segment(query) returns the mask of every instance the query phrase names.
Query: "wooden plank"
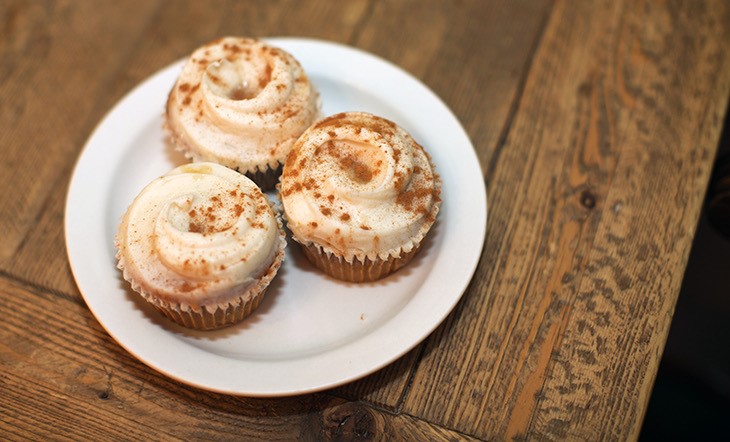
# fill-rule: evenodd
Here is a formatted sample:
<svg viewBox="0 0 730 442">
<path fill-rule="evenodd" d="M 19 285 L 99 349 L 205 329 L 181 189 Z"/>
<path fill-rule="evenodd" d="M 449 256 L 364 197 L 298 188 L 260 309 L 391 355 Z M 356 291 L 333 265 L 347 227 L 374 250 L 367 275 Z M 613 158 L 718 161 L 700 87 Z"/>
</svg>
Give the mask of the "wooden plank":
<svg viewBox="0 0 730 442">
<path fill-rule="evenodd" d="M 532 421 L 525 434 L 544 434 L 554 438 L 592 438 L 600 432 L 607 439 L 636 439 L 639 435 L 678 295 L 702 204 L 717 147 L 730 92 L 730 5 L 724 1 L 666 4 L 626 2 L 627 18 L 622 24 L 619 52 L 626 62 L 623 66 L 630 113 L 621 141 L 621 153 L 609 192 L 605 197 L 604 214 L 577 290 L 561 344 L 555 347 L 548 376 L 534 410 L 539 419 Z"/>
<path fill-rule="evenodd" d="M 358 46 L 393 61 L 420 79 L 443 99 L 454 112 L 466 129 L 477 151 L 482 169 L 486 172 L 501 132 L 507 123 L 535 45 L 539 38 L 551 5 L 548 0 L 490 1 L 449 1 L 433 2 L 427 6 L 416 0 L 393 2 L 375 2 L 371 17 L 356 40 Z"/>
<path fill-rule="evenodd" d="M 0 433 L 12 439 L 130 439 L 237 440 L 245 439 L 272 440 L 306 440 L 372 438 L 419 440 L 455 440 L 469 437 L 409 416 L 385 413 L 356 402 L 349 402 L 322 394 L 280 399 L 250 399 L 206 392 L 180 384 L 153 371 L 130 356 L 110 338 L 81 303 L 0 279 L 0 310 L 5 314 L 0 326 L 0 383 L 4 397 L 0 404 Z"/>
<path fill-rule="evenodd" d="M 137 42 L 129 35 L 136 35 L 154 13 L 159 2 L 133 1 L 122 4 L 110 3 L 101 9 L 95 0 L 64 3 L 49 1 L 28 2 L 12 0 L 0 4 L 0 59 L 0 115 L 4 128 L 0 133 L 0 143 L 3 153 L 0 165 L 0 188 L 14 190 L 0 194 L 0 230 L 4 239 L 0 243 L 0 270 L 7 270 L 17 249 L 21 247 L 29 229 L 42 216 L 47 194 L 66 180 L 68 165 L 74 162 L 80 133 L 95 125 L 94 97 L 105 96 L 108 78 L 124 59 L 118 54 L 128 52 Z M 121 13 L 127 8 L 135 9 L 135 14 Z"/>
<path fill-rule="evenodd" d="M 730 86 L 727 5 L 720 2 L 677 3 L 589 2 L 560 1 L 556 3 L 526 83 L 522 102 L 489 176 L 490 217 L 487 244 L 480 267 L 463 302 L 429 341 L 403 406 L 405 412 L 483 438 L 625 439 L 637 436 L 666 335 L 710 169 Z"/>
</svg>

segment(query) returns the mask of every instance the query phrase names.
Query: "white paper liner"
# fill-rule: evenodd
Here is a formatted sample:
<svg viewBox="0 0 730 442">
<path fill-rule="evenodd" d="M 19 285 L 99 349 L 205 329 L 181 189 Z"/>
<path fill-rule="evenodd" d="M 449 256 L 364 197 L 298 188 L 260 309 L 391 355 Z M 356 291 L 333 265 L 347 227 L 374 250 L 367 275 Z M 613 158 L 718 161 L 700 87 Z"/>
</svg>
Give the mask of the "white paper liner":
<svg viewBox="0 0 730 442">
<path fill-rule="evenodd" d="M 409 251 L 401 253 L 398 257 L 391 256 L 386 259 L 379 259 L 371 260 L 367 258 L 363 261 L 356 259 L 351 262 L 347 262 L 341 257 L 334 254 L 326 254 L 321 248 L 314 244 L 307 246 L 302 246 L 305 255 L 314 265 L 325 273 L 335 278 L 351 282 L 368 282 L 380 279 L 398 270 L 410 262 L 420 248 L 421 244 L 419 243 Z"/>
</svg>

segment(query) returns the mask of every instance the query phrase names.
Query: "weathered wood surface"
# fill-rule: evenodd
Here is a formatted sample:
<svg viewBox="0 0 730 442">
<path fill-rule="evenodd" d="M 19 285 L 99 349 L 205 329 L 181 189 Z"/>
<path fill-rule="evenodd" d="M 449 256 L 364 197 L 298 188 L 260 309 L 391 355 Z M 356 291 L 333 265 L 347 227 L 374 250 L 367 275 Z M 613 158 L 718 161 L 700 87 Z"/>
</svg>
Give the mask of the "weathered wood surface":
<svg viewBox="0 0 730 442">
<path fill-rule="evenodd" d="M 107 439 L 111 438 L 230 439 L 354 438 L 459 439 L 624 439 L 637 437 L 671 319 L 730 93 L 730 6 L 727 2 L 402 0 L 304 1 L 46 1 L 6 0 L 0 3 L 0 218 L 0 429 L 3 439 Z M 111 106 L 137 83 L 209 39 L 230 34 L 260 36 L 288 35 L 322 38 L 356 46 L 379 55 L 408 70 L 439 94 L 463 123 L 477 150 L 489 193 L 489 224 L 485 249 L 473 281 L 456 309 L 429 339 L 394 364 L 358 382 L 315 395 L 272 400 L 238 398 L 196 390 L 162 376 L 130 356 L 104 332 L 84 304 L 69 272 L 63 236 L 65 194 L 75 160 L 88 135 Z"/>
</svg>

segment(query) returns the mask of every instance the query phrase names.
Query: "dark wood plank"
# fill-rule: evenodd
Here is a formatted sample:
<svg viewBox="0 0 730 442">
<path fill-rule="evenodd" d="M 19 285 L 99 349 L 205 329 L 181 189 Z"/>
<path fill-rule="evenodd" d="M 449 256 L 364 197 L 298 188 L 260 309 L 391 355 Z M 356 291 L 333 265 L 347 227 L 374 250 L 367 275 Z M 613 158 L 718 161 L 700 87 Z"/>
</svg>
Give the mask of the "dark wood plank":
<svg viewBox="0 0 730 442">
<path fill-rule="evenodd" d="M 503 129 L 508 122 L 534 49 L 539 38 L 551 5 L 548 0 L 488 1 L 437 1 L 428 5 L 416 0 L 393 2 L 375 2 L 370 18 L 354 43 L 358 46 L 394 62 L 416 76 L 439 95 L 454 112 L 466 129 L 477 151 L 482 169 L 486 171 Z"/>
<path fill-rule="evenodd" d="M 487 439 L 621 439 L 636 438 L 664 343 L 711 166 L 730 87 L 729 11 L 726 3 L 560 2 L 556 3 L 526 82 L 523 98 L 488 181 L 490 208 L 487 245 L 478 271 L 464 300 L 428 343 L 403 407 L 405 412 Z"/>
<path fill-rule="evenodd" d="M 0 135 L 3 155 L 0 161 L 0 188 L 14 190 L 0 194 L 0 232 L 4 233 L 0 246 L 0 270 L 7 270 L 16 251 L 22 246 L 28 231 L 42 217 L 48 194 L 55 187 L 62 186 L 67 178 L 68 166 L 75 161 L 78 143 L 83 142 L 81 133 L 89 130 L 96 122 L 97 115 L 94 111 L 95 97 L 106 95 L 108 78 L 118 69 L 125 53 L 138 44 L 135 37 L 153 15 L 159 2 L 131 1 L 124 3 L 110 3 L 101 9 L 96 1 L 65 3 L 49 1 L 5 1 L 0 6 L 0 97 L 0 113 L 4 128 Z M 135 10 L 135 14 L 122 13 L 128 8 Z"/>
<path fill-rule="evenodd" d="M 110 338 L 81 303 L 0 279 L 0 310 L 5 314 L 0 326 L 0 383 L 4 397 L 0 404 L 0 433 L 10 438 L 42 440 L 52 438 L 96 440 L 123 439 L 239 440 L 243 439 L 286 440 L 307 440 L 373 438 L 420 440 L 455 440 L 469 437 L 409 416 L 385 413 L 356 402 L 350 402 L 322 394 L 282 399 L 250 399 L 206 392 L 180 384 L 153 371 L 130 356 Z"/>
<path fill-rule="evenodd" d="M 638 3 L 626 2 L 617 49 L 623 71 L 615 73 L 628 93 L 617 102 L 628 110 L 619 140 L 621 152 L 608 194 L 597 197 L 604 210 L 590 253 L 586 256 L 583 276 L 575 282 L 576 293 L 560 344 L 555 346 L 544 385 L 532 411 L 536 417 L 523 435 L 543 434 L 555 438 L 591 438 L 598 433 L 609 439 L 634 439 L 638 437 L 676 302 L 706 189 L 730 93 L 730 3 L 719 1 L 696 2 Z"/>
</svg>

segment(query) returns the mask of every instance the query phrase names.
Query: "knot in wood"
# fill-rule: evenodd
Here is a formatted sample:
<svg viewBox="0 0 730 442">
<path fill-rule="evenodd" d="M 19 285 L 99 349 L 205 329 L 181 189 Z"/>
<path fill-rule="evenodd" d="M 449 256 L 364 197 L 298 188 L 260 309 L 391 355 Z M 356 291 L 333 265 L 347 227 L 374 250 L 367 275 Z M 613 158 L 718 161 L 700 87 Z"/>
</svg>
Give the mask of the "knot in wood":
<svg viewBox="0 0 730 442">
<path fill-rule="evenodd" d="M 335 440 L 371 439 L 379 433 L 376 420 L 370 411 L 364 407 L 354 403 L 346 403 L 341 405 L 333 407 L 323 411 L 322 416 L 322 431 L 326 439 Z"/>
<path fill-rule="evenodd" d="M 596 198 L 594 194 L 589 190 L 584 190 L 580 196 L 580 204 L 586 208 L 591 209 L 595 208 L 596 204 Z"/>
</svg>

